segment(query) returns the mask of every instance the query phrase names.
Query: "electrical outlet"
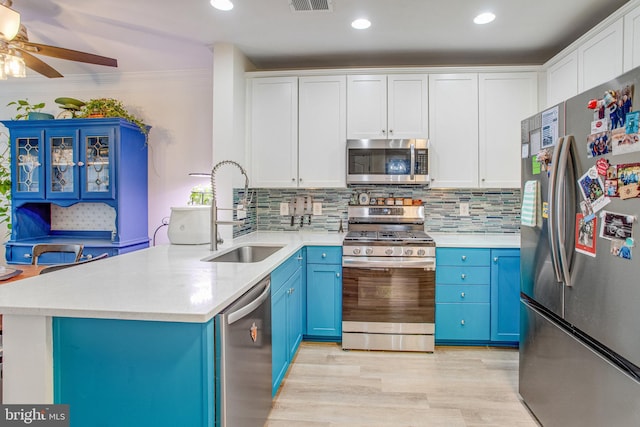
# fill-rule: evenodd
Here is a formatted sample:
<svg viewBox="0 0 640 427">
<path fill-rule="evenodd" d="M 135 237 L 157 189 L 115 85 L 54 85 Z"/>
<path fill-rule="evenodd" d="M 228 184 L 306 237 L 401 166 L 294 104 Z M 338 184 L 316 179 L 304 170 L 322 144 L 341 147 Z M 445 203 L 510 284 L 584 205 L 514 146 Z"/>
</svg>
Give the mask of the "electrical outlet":
<svg viewBox="0 0 640 427">
<path fill-rule="evenodd" d="M 322 215 L 322 203 L 320 202 L 314 202 L 313 205 L 313 215 Z"/>
<path fill-rule="evenodd" d="M 289 215 L 289 204 L 285 202 L 281 202 L 280 205 L 280 215 L 287 216 Z"/>
<path fill-rule="evenodd" d="M 247 211 L 246 210 L 242 204 L 238 204 L 236 214 L 237 220 L 241 220 L 246 219 L 247 215 Z"/>
<path fill-rule="evenodd" d="M 462 216 L 469 216 L 469 203 L 460 203 L 459 211 L 459 215 Z"/>
</svg>

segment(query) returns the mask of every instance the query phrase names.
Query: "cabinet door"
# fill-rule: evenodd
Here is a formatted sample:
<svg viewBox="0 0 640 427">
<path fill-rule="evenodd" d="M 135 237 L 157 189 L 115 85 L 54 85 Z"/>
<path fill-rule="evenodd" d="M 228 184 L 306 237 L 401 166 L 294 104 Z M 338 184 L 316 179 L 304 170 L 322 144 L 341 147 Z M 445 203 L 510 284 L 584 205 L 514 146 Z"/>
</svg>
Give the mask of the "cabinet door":
<svg viewBox="0 0 640 427">
<path fill-rule="evenodd" d="M 627 13 L 624 17 L 624 58 L 623 65 L 624 73 L 634 68 L 640 66 L 640 6 Z"/>
<path fill-rule="evenodd" d="M 537 113 L 537 72 L 522 72 L 520 73 L 489 73 L 479 74 L 479 155 L 480 187 L 491 188 L 520 188 L 521 146 L 520 142 L 521 128 L 520 124 L 523 119 Z"/>
<path fill-rule="evenodd" d="M 80 169 L 79 157 L 78 133 L 77 129 L 53 129 L 45 131 L 45 145 L 47 154 L 46 169 L 46 197 L 53 200 L 58 199 L 80 199 L 79 169 Z"/>
<path fill-rule="evenodd" d="M 616 77 L 622 73 L 623 69 L 623 22 L 624 18 L 620 18 L 615 22 L 608 26 L 581 45 L 578 49 L 578 86 L 579 92 L 581 92 L 608 81 Z"/>
<path fill-rule="evenodd" d="M 576 49 L 552 65 L 547 69 L 547 94 L 546 105 L 547 107 L 555 105 L 565 100 L 578 94 L 578 54 Z"/>
<path fill-rule="evenodd" d="M 85 127 L 80 130 L 80 164 L 81 196 L 85 199 L 115 199 L 115 187 L 114 160 L 116 140 L 116 133 L 114 127 Z"/>
<path fill-rule="evenodd" d="M 298 178 L 298 152 L 297 148 L 298 124 L 298 90 L 296 77 L 280 77 L 276 78 L 256 78 L 251 81 L 250 137 L 251 167 L 249 171 L 252 175 L 251 184 L 255 187 L 296 187 Z"/>
<path fill-rule="evenodd" d="M 390 75 L 387 77 L 388 97 L 388 109 L 387 113 L 388 129 L 388 137 L 393 139 L 400 138 L 428 138 L 428 83 L 426 74 L 409 74 L 401 75 Z"/>
<path fill-rule="evenodd" d="M 519 342 L 520 286 L 520 257 L 519 250 L 510 249 L 494 250 L 492 252 L 491 277 L 491 340 L 497 342 Z"/>
<path fill-rule="evenodd" d="M 429 76 L 429 120 L 430 148 L 429 152 L 431 173 L 432 187 L 439 188 L 466 188 L 478 186 L 478 83 L 477 74 L 434 74 Z"/>
<path fill-rule="evenodd" d="M 302 187 L 345 187 L 346 137 L 346 76 L 315 76 L 299 78 L 299 180 L 298 185 Z"/>
<path fill-rule="evenodd" d="M 12 167 L 11 176 L 12 193 L 11 195 L 13 199 L 45 199 L 45 167 L 44 131 L 41 129 L 26 129 L 24 130 L 12 130 L 11 141 L 12 157 Z"/>
<path fill-rule="evenodd" d="M 347 77 L 347 139 L 384 139 L 388 138 L 387 131 L 387 79 L 386 75 L 355 75 Z"/>
<path fill-rule="evenodd" d="M 309 264 L 307 268 L 307 334 L 311 336 L 331 338 L 340 338 L 342 331 L 342 288 L 341 265 L 317 264 Z"/>
<path fill-rule="evenodd" d="M 303 304 L 301 285 L 301 269 L 298 269 L 295 274 L 291 277 L 286 286 L 287 290 L 287 338 L 288 360 L 292 361 L 299 346 L 302 340 L 302 302 Z"/>
<path fill-rule="evenodd" d="M 280 384 L 287 370 L 289 361 L 287 339 L 288 339 L 287 326 L 287 304 L 288 288 L 281 286 L 278 291 L 273 294 L 271 299 L 272 327 L 272 394 L 275 395 Z"/>
</svg>

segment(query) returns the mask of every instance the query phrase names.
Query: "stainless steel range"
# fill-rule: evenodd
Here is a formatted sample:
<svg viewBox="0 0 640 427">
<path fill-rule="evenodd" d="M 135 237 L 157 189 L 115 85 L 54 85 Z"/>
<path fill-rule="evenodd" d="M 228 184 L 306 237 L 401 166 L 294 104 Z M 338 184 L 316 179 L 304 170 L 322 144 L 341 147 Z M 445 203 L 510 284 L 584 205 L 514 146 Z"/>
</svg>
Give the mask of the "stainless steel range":
<svg viewBox="0 0 640 427">
<path fill-rule="evenodd" d="M 343 242 L 343 302 L 342 349 L 417 351 L 433 352 L 434 348 L 435 314 L 435 242 L 424 230 L 424 206 L 349 206 L 348 211 L 349 231 Z"/>
</svg>

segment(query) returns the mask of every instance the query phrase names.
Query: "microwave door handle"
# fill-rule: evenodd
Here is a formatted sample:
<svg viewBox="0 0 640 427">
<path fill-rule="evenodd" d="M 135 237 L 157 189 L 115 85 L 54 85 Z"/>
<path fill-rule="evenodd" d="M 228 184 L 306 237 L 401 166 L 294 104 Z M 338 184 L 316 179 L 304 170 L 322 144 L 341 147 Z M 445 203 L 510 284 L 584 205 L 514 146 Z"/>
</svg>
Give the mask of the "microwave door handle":
<svg viewBox="0 0 640 427">
<path fill-rule="evenodd" d="M 411 143 L 413 144 L 410 144 L 410 180 L 412 181 L 414 180 L 415 170 L 415 144 Z"/>
<path fill-rule="evenodd" d="M 558 251 L 558 238 L 556 224 L 557 221 L 556 214 L 557 180 L 558 166 L 560 154 L 564 141 L 564 137 L 560 137 L 557 142 L 553 153 L 551 165 L 551 171 L 549 179 L 548 194 L 548 201 L 549 205 L 548 216 L 548 233 L 550 249 L 550 253 L 555 274 L 556 281 L 560 283 L 562 282 L 562 276 L 560 268 L 560 261 Z"/>
</svg>

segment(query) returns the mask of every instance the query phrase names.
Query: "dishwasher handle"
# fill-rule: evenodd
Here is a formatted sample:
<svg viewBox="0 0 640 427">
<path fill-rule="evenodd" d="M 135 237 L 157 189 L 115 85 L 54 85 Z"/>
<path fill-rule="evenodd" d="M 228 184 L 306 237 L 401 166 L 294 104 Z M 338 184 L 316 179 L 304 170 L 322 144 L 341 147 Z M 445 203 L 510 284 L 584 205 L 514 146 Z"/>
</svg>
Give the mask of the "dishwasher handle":
<svg viewBox="0 0 640 427">
<path fill-rule="evenodd" d="M 270 293 L 270 279 L 266 279 L 266 286 L 263 292 L 255 299 L 248 304 L 237 310 L 228 314 L 227 317 L 228 324 L 230 325 L 240 320 L 245 317 L 252 312 L 258 307 L 269 297 Z"/>
</svg>

